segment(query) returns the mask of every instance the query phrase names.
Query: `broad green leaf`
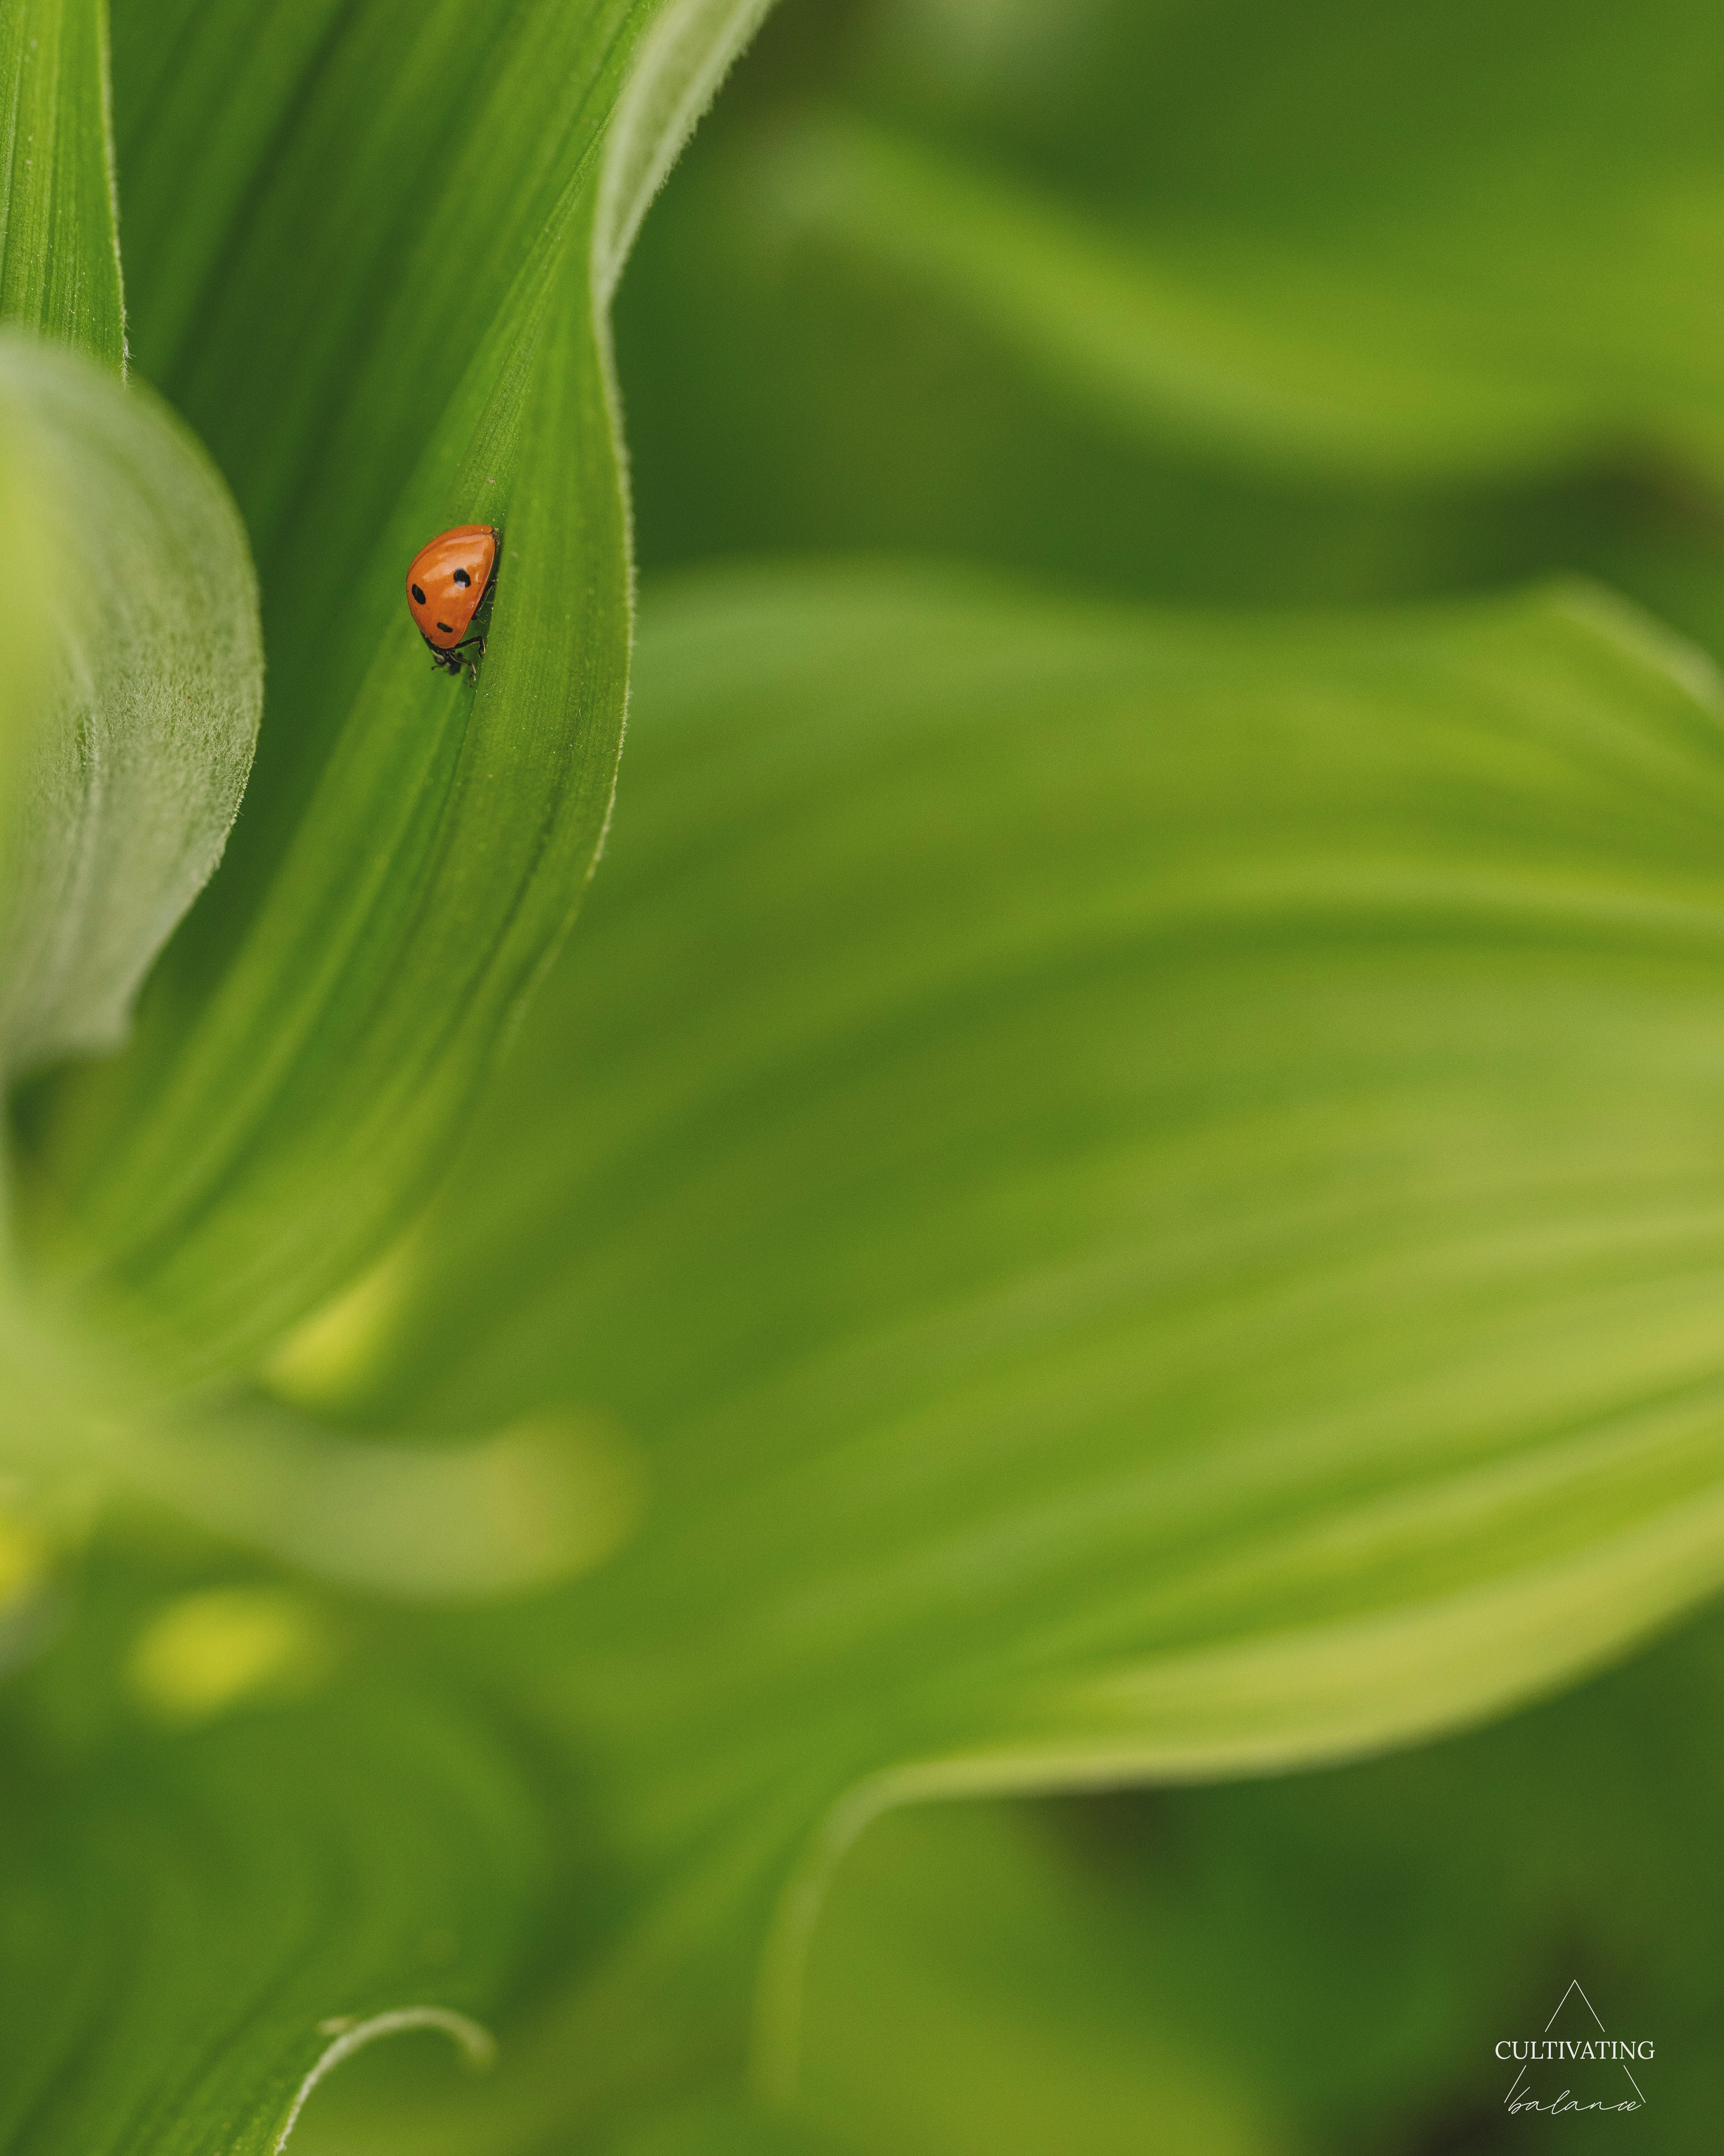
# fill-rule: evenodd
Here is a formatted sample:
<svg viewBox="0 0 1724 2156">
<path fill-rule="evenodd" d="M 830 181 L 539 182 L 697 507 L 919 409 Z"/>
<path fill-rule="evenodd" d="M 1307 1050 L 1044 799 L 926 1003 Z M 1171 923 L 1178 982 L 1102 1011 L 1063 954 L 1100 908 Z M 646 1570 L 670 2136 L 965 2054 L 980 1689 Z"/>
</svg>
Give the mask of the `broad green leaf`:
<svg viewBox="0 0 1724 2156">
<path fill-rule="evenodd" d="M 244 824 L 218 888 L 175 947 L 128 1058 L 67 1082 L 37 1111 L 81 1272 L 121 1328 L 183 1370 L 234 1370 L 351 1271 L 417 1204 L 489 1059 L 575 912 L 608 816 L 620 738 L 629 634 L 626 514 L 606 352 L 602 300 L 642 206 L 760 6 L 521 3 L 485 25 L 478 70 L 471 10 L 442 4 L 403 24 L 383 0 L 312 23 L 213 1 L 184 9 L 171 62 L 156 11 L 123 8 L 115 28 L 118 135 L 141 359 L 201 431 L 233 486 L 257 552 L 271 667 L 269 715 Z M 490 644 L 475 687 L 434 674 L 403 608 L 403 568 L 423 540 L 454 522 L 484 520 L 504 531 Z"/>
<path fill-rule="evenodd" d="M 7 91 L 0 109 L 0 317 L 80 351 L 115 372 L 124 372 L 126 341 L 109 100 L 107 0 L 9 0 L 0 13 L 0 82 Z"/>
<path fill-rule="evenodd" d="M 819 2128 L 765 2128 L 740 2091 L 757 1996 L 757 2078 L 781 2095 L 795 2079 L 807 1953 L 834 1867 L 871 1818 L 920 1796 L 1306 1763 L 1477 1718 L 1610 1656 L 1717 1583 L 1720 1222 L 1716 695 L 1692 655 L 1584 590 L 1383 621 L 1230 622 L 1138 614 L 916 572 L 691 587 L 651 624 L 613 863 L 435 1214 L 267 1365 L 295 1414 L 215 1389 L 188 1408 L 160 1378 L 231 1376 L 382 1247 L 413 1209 L 570 911 L 602 831 L 621 715 L 628 543 L 603 310 L 643 206 L 755 9 L 507 6 L 475 36 L 453 7 L 281 9 L 136 0 L 120 30 L 122 171 L 143 362 L 216 447 L 259 547 L 273 656 L 266 749 L 226 870 L 156 977 L 136 1050 L 26 1101 L 29 1181 L 65 1295 L 113 1330 L 61 1335 L 61 1303 L 0 1296 L 9 1407 L 210 1526 L 358 1583 L 419 1594 L 521 1584 L 562 1567 L 592 1477 L 546 1490 L 556 1430 L 620 1431 L 649 1455 L 652 1512 L 615 1566 L 543 1605 L 398 1630 L 297 1587 L 209 1564 L 54 1653 L 7 1706 L 13 2003 L 32 2064 L 0 2135 L 36 2150 L 273 2149 L 311 2130 L 361 2035 L 497 2028 L 502 2066 L 476 2098 L 434 2076 L 366 2150 L 801 2148 Z M 1265 390 L 1192 420 L 1152 375 L 1141 430 L 1282 461 L 1425 473 L 1593 454 L 1626 406 L 1550 364 L 1481 365 L 1419 309 L 1404 350 L 1372 341 L 1336 439 L 1288 398 L 1277 328 Z M 1117 181 L 1037 157 L 991 111 L 963 149 L 908 150 L 928 228 L 968 204 L 965 260 L 1014 292 L 958 305 L 1105 429 L 1142 415 L 1072 359 L 1106 347 L 1035 317 L 1055 268 L 1100 320 L 1139 264 Z M 401 567 L 438 524 L 492 511 L 511 549 L 479 685 L 408 681 Z M 468 1448 L 368 1447 L 304 1419 L 323 1409 L 411 1435 L 522 1430 Z M 1258 328 L 1281 240 L 1213 249 Z M 1198 2073 L 1183 2088 L 1208 2140 L 1253 2126 Z M 926 276 L 931 242 L 875 245 L 859 219 L 848 249 Z M 1348 259 L 1307 311 L 1353 328 Z M 1634 382 L 1636 439 L 1675 407 Z M 887 156 L 936 129 L 896 111 Z"/>
<path fill-rule="evenodd" d="M 696 581 L 649 614 L 631 774 L 603 885 L 440 1201 L 394 1262 L 403 1293 L 349 1410 L 478 1419 L 561 1399 L 599 1408 L 649 1449 L 655 1509 L 631 1550 L 582 1591 L 555 1697 L 623 1763 L 643 1848 L 699 1838 L 718 1804 L 834 1805 L 782 1906 L 767 1974 L 767 2076 L 782 2078 L 803 1943 L 830 1866 L 880 1809 L 928 1795 L 1257 1770 L 1352 1754 L 1497 1712 L 1624 1651 L 1724 1579 L 1724 1496 L 1718 1484 L 1724 1037 L 1717 1001 L 1724 738 L 1711 670 L 1614 600 L 1585 588 L 1383 619 L 1245 621 L 1134 613 L 912 572 Z"/>
<path fill-rule="evenodd" d="M 256 733 L 263 684 L 256 597 L 244 533 L 220 481 L 185 429 L 143 391 L 122 389 L 86 362 L 13 333 L 0 341 L 0 397 L 6 439 L 18 448 L 8 524 L 26 581 L 18 619 L 25 688 L 8 726 L 11 799 L 0 847 L 0 917 L 5 927 L 0 973 L 0 1070 L 10 1075 L 59 1056 L 111 1050 L 124 1038 L 133 999 L 146 970 L 218 860 L 239 802 Z"/>
<path fill-rule="evenodd" d="M 863 100 L 894 119 L 893 136 L 840 126 L 806 139 L 780 175 L 784 211 L 913 279 L 926 299 L 976 312 L 1068 396 L 1106 409 L 1126 428 L 1183 435 L 1234 454 L 1321 468 L 1415 474 L 1498 472 L 1625 453 L 1690 467 L 1715 482 L 1724 465 L 1717 413 L 1724 352 L 1702 296 L 1716 280 L 1724 154 L 1712 87 L 1720 58 L 1716 19 L 1692 0 L 1660 0 L 1629 23 L 1606 5 L 1552 12 L 1539 0 L 1362 18 L 1342 0 L 1280 13 L 1249 0 L 1215 6 L 998 10 L 957 58 L 949 9 L 887 12 L 898 49 L 863 74 Z"/>
</svg>

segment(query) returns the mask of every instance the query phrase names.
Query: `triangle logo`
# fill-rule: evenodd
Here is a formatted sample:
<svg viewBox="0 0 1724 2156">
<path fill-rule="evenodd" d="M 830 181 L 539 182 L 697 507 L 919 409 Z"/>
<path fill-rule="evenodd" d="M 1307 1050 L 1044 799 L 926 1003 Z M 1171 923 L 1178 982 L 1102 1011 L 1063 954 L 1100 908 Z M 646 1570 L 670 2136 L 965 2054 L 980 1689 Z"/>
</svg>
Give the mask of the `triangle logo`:
<svg viewBox="0 0 1724 2156">
<path fill-rule="evenodd" d="M 1648 2107 L 1644 2085 L 1645 2063 L 1654 2059 L 1655 2047 L 1651 2039 L 1611 2037 L 1578 1981 L 1573 1980 L 1541 2032 L 1496 2043 L 1497 2059 L 1514 2065 L 1516 2076 L 1503 2101 L 1511 2114 L 1535 2112 L 1552 2115 L 1603 2112 L 1631 2112 Z"/>
</svg>

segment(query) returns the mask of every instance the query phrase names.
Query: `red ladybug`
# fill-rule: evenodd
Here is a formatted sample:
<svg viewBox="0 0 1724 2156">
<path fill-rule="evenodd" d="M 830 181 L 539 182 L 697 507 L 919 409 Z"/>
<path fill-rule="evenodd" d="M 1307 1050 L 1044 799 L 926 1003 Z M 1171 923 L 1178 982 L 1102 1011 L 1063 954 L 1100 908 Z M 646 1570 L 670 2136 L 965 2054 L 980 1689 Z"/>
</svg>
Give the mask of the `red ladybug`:
<svg viewBox="0 0 1724 2156">
<path fill-rule="evenodd" d="M 475 642 L 481 656 L 486 648 L 483 635 L 467 638 L 466 632 L 490 590 L 497 557 L 498 534 L 491 526 L 474 525 L 455 527 L 434 538 L 415 556 L 407 575 L 407 593 L 410 611 L 439 667 L 458 675 L 465 664 L 469 672 L 475 671 L 470 660 L 464 662 L 458 654 Z"/>
</svg>

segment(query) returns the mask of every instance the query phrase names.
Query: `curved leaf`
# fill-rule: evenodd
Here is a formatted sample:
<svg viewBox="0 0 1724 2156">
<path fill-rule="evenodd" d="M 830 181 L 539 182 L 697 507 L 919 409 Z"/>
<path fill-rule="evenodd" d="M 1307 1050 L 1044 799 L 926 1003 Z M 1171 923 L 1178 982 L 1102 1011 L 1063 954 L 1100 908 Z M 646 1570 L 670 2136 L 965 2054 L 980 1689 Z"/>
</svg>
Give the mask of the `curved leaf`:
<svg viewBox="0 0 1724 2156">
<path fill-rule="evenodd" d="M 25 446 L 12 527 L 16 551 L 40 585 L 21 593 L 20 632 L 27 644 L 39 607 L 39 654 L 22 725 L 27 737 L 15 750 L 12 824 L 0 852 L 5 957 L 0 963 L 0 1068 L 11 1075 L 55 1057 L 113 1049 L 125 1035 L 132 1000 L 146 968 L 216 864 L 239 803 L 255 737 L 263 686 L 256 598 L 244 535 L 224 488 L 184 429 L 144 392 L 122 390 L 85 362 L 13 334 L 0 341 L 0 403 L 8 438 Z"/>
<path fill-rule="evenodd" d="M 1040 2152 L 1066 2141 L 1108 2156 L 1155 2146 L 1417 2148 L 1455 2136 L 1444 2123 L 1497 2116 L 1514 2069 L 1498 2073 L 1496 2032 L 1543 2026 L 1574 1971 L 1603 2012 L 1659 2031 L 1648 2097 L 1666 2146 L 1704 2142 L 1719 1984 L 1707 1952 L 1724 1901 L 1711 1801 L 1721 1762 L 1717 1700 L 1724 1632 L 1715 1613 L 1626 1669 L 1486 1731 L 1334 1772 L 1054 1803 L 931 1805 L 880 1822 L 841 1871 L 813 1943 L 799 2108 L 866 2152 Z M 1196 2110 L 1190 2130 L 1169 2134 L 1157 2123 Z"/>
<path fill-rule="evenodd" d="M 608 816 L 620 738 L 629 634 L 626 514 L 592 254 L 595 203 L 607 203 L 607 275 L 645 198 L 759 7 L 613 3 L 587 12 L 526 0 L 488 27 L 485 68 L 474 74 L 470 10 L 434 7 L 403 48 L 398 10 L 377 0 L 312 23 L 277 10 L 254 41 L 251 13 L 212 3 L 187 9 L 171 69 L 149 10 L 116 25 L 119 130 L 141 353 L 208 441 L 233 485 L 257 549 L 271 664 L 269 716 L 241 832 L 214 900 L 175 946 L 134 1054 L 105 1071 L 69 1078 L 43 1114 L 49 1173 L 77 1222 L 82 1268 L 115 1322 L 187 1371 L 233 1370 L 355 1268 L 414 1206 L 490 1056 L 575 912 Z M 429 532 L 478 517 L 504 531 L 490 643 L 475 688 L 433 673 L 401 605 L 401 567 Z M 222 84 L 223 121 L 205 136 L 201 114 Z"/>
</svg>

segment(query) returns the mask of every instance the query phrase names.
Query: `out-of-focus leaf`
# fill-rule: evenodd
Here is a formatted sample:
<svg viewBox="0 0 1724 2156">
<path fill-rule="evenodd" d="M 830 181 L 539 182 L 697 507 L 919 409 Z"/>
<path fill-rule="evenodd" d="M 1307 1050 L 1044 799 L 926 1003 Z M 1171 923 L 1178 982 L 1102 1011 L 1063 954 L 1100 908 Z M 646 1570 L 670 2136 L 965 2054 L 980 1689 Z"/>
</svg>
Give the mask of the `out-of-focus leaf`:
<svg viewBox="0 0 1724 2156">
<path fill-rule="evenodd" d="M 530 1590 L 584 1571 L 611 1554 L 634 1526 L 641 1500 L 633 1460 L 607 1431 L 563 1415 L 529 1420 L 465 1445 L 411 1446 L 354 1441 L 266 1403 L 188 1421 L 183 1415 L 161 1430 L 132 1429 L 110 1446 L 104 1462 L 114 1474 L 216 1532 L 291 1560 L 316 1577 L 413 1600 L 461 1600 Z"/>
<path fill-rule="evenodd" d="M 242 1547 L 292 1562 L 315 1578 L 395 1599 L 438 1604 L 521 1594 L 567 1578 L 606 1560 L 634 1529 L 643 1507 L 642 1475 L 634 1451 L 598 1419 L 561 1412 L 521 1419 L 458 1441 L 374 1443 L 325 1424 L 288 1403 L 242 1390 L 191 1399 L 162 1391 L 110 1343 L 65 1321 L 64 1307 L 33 1289 L 9 1246 L 0 1246 L 0 1471 L 34 1512 L 86 1512 L 96 1494 L 151 1500 Z M 0 1562 L 0 1607 L 5 1601 L 5 1565 Z"/>
<path fill-rule="evenodd" d="M 56 1056 L 111 1049 L 121 1040 L 142 974 L 218 860 L 245 783 L 263 693 L 256 595 L 243 531 L 221 482 L 186 430 L 143 391 L 123 390 L 86 362 L 14 334 L 0 340 L 0 407 L 18 468 L 9 475 L 11 549 L 22 566 L 16 627 L 23 681 L 8 728 L 10 798 L 0 845 L 0 1070 L 9 1075 Z"/>
<path fill-rule="evenodd" d="M 924 294 L 978 311 L 1071 396 L 1106 404 L 1125 424 L 1185 434 L 1239 454 L 1333 467 L 1414 473 L 1499 471 L 1631 449 L 1718 477 L 1724 469 L 1718 413 L 1724 348 L 1704 297 L 1717 280 L 1724 157 L 1716 91 L 1724 59 L 1715 17 L 1692 0 L 1662 0 L 1628 23 L 1606 5 L 1552 11 L 1544 0 L 1424 13 L 1363 10 L 1345 0 L 1278 14 L 1249 0 L 1218 6 L 1002 9 L 956 60 L 945 9 L 894 10 L 896 53 L 877 62 L 862 95 L 924 136 L 921 146 L 837 131 L 794 162 L 784 203 L 914 277 Z"/>
<path fill-rule="evenodd" d="M 131 1055 L 37 1106 L 77 1264 L 116 1322 L 185 1368 L 233 1370 L 351 1271 L 418 1200 L 485 1064 L 574 913 L 608 814 L 620 737 L 629 630 L 626 521 L 592 246 L 598 209 L 608 279 L 644 201 L 760 6 L 614 0 L 587 11 L 527 0 L 477 30 L 469 8 L 441 4 L 403 23 L 381 0 L 318 19 L 206 0 L 167 38 L 157 10 L 122 8 L 115 30 L 119 147 L 141 357 L 207 439 L 233 485 L 258 556 L 271 669 L 269 715 L 243 828 L 218 889 L 172 953 Z M 504 531 L 490 644 L 476 689 L 433 672 L 402 603 L 403 567 L 427 536 L 475 519 Z"/>
<path fill-rule="evenodd" d="M 105 1580 L 46 1661 L 8 1693 L 4 1712 L 3 1948 L 0 1959 L 8 2071 L 0 2078 L 0 2143 L 47 2156 L 147 2148 L 166 2156 L 204 2156 L 213 2148 L 265 2156 L 278 2148 L 310 2078 L 358 2040 L 428 2026 L 483 2055 L 485 2022 L 505 1995 L 558 1859 L 539 1768 L 491 1715 L 428 1690 L 374 1642 L 336 1640 L 340 1685 L 298 1704 L 276 1704 L 265 1686 L 194 1722 L 136 1675 L 139 1645 L 156 1654 L 219 1651 L 211 1628 L 242 1624 L 241 1590 L 151 1596 L 110 1554 Z"/>
<path fill-rule="evenodd" d="M 1410 476 L 1475 475 L 1568 462 L 1617 431 L 1583 390 L 1557 374 L 1429 362 L 1425 336 L 1388 347 L 1372 309 L 1382 296 L 1374 280 L 1357 293 L 1323 278 L 1321 263 L 1290 275 L 1270 249 L 1259 255 L 1237 237 L 1167 244 L 1134 229 L 1112 230 L 1091 212 L 939 150 L 851 118 L 830 118 L 777 146 L 764 188 L 784 226 L 853 249 L 913 282 L 921 299 L 963 309 L 1032 366 L 1049 392 L 1131 436 L 1193 440 L 1249 462 Z"/>
<path fill-rule="evenodd" d="M 1116 217 L 1117 202 L 1161 201 L 1161 145 L 1200 161 L 1181 105 L 1149 126 L 1118 108 L 1161 100 L 1204 28 L 1192 21 L 1177 49 L 1094 59 L 1098 36 L 1149 36 L 1142 13 L 1024 3 L 988 11 L 881 1 L 839 14 L 804 0 L 775 17 L 654 212 L 622 289 L 617 323 L 642 562 L 649 575 L 719 553 L 950 553 L 1144 598 L 1283 605 L 1422 596 L 1580 571 L 1602 578 L 1724 654 L 1724 544 L 1707 490 L 1615 439 L 1590 444 L 1583 466 L 1552 471 L 1374 470 L 1260 445 L 1235 364 L 1222 378 L 1244 407 L 1206 434 L 1131 382 L 1192 364 L 1192 354 L 1131 330 L 1131 292 L 1144 281 L 1142 226 Z M 1054 270 L 1068 283 L 1100 252 L 1129 290 L 1003 331 L 1037 218 L 1051 214 L 1073 230 Z M 1562 79 L 1573 27 L 1566 16 L 1527 108 L 1543 128 L 1583 136 L 1587 157 L 1640 160 L 1644 146 L 1576 108 Z M 1270 419 L 1292 400 L 1272 311 L 1243 326 Z M 883 197 L 915 176 L 946 185 L 988 229 L 919 200 L 890 217 Z M 1294 167 L 1242 192 L 1264 216 L 1305 185 L 1311 160 L 1270 150 Z M 1231 158 L 1247 166 L 1295 117 L 1276 110 Z M 1198 102 L 1211 135 L 1229 108 L 1230 83 Z M 1384 151 L 1386 198 L 1406 181 L 1408 151 Z M 1371 85 L 1376 105 L 1414 94 L 1394 74 Z M 1234 14 L 1235 71 L 1256 48 Z M 1116 113 L 1116 133 L 1095 143 L 1095 109 Z M 1215 400 L 1214 368 L 1185 389 Z M 1321 384 L 1313 425 L 1336 417 Z M 1377 424 L 1347 409 L 1342 429 Z"/>
<path fill-rule="evenodd" d="M 76 348 L 115 372 L 124 371 L 126 346 L 110 119 L 106 0 L 10 0 L 0 16 L 0 80 L 8 93 L 0 105 L 0 316 Z"/>
<path fill-rule="evenodd" d="M 1040 2156 L 1050 2149 L 1079 2146 L 1097 2156 L 1135 2156 L 1150 2146 L 1202 2150 L 1212 2156 L 1279 2156 L 1290 2145 L 1234 2055 L 1172 2025 L 1142 1982 L 1141 1964 L 1155 1948 L 1135 1938 L 1157 1914 L 1078 1872 L 1026 1807 L 931 1806 L 881 1824 L 845 1866 L 822 1921 L 809 1976 L 809 2034 L 798 2108 L 839 2128 L 849 2148 L 908 2156 Z"/>
<path fill-rule="evenodd" d="M 613 2156 L 845 2156 L 849 2140 L 834 2140 L 798 2121 L 740 2102 L 680 2110 L 637 2132 L 626 2134 L 613 2144 Z"/>
<path fill-rule="evenodd" d="M 1513 2067 L 1500 2071 L 1494 2045 L 1509 2030 L 1539 2029 L 1576 1977 L 1612 2028 L 1657 2030 L 1648 2120 L 1660 2149 L 1704 2148 L 1711 2133 L 1711 2047 L 1721 1988 L 1710 1946 L 1724 1912 L 1724 1865 L 1713 1823 L 1723 1761 L 1718 1713 L 1724 1630 L 1715 1613 L 1624 1670 L 1482 1732 L 1329 1773 L 1041 1804 L 930 1806 L 880 1822 L 839 1873 L 811 1957 L 802 2107 L 867 2151 L 913 2150 L 939 2120 L 942 2156 L 1055 2147 L 1041 2109 L 1056 2089 L 1089 2148 L 1155 2145 L 1147 2107 L 1175 2102 L 1198 2065 L 1282 2148 L 1414 2150 L 1465 2143 L 1500 2112 Z M 1221 2146 L 1213 2131 L 1182 2145 Z"/>
<path fill-rule="evenodd" d="M 1082 579 L 1101 588 L 1166 598 L 1285 603 L 1405 595 L 1578 564 L 1576 536 L 1617 521 L 1692 540 L 1693 515 L 1652 490 L 1586 479 L 1472 489 L 1254 468 L 1142 428 L 1122 432 L 1113 415 L 1057 393 L 982 322 L 860 253 L 806 228 L 807 205 L 783 202 L 789 151 L 763 157 L 759 138 L 783 133 L 784 116 L 756 100 L 720 105 L 649 220 L 618 297 L 618 328 L 642 563 L 649 574 L 721 553 L 937 552 Z M 772 27 L 742 71 L 765 65 L 789 23 Z"/>
<path fill-rule="evenodd" d="M 1721 1276 L 1724 729 L 1706 662 L 1588 588 L 1383 620 L 1244 621 L 1139 615 L 904 574 L 716 579 L 662 598 L 644 642 L 634 773 L 602 890 L 439 1204 L 396 1264 L 417 1282 L 377 1344 L 367 1411 L 493 1417 L 561 1396 L 612 1414 L 651 1450 L 655 1512 L 629 1553 L 582 1591 L 557 1697 L 640 1780 L 639 1820 L 697 1819 L 726 1786 L 851 1793 L 833 1812 L 782 1917 L 767 2021 L 782 2036 L 824 1872 L 879 1808 L 927 1794 L 1237 1771 L 1351 1754 L 1495 1712 L 1622 1651 L 1724 1578 Z"/>
</svg>

